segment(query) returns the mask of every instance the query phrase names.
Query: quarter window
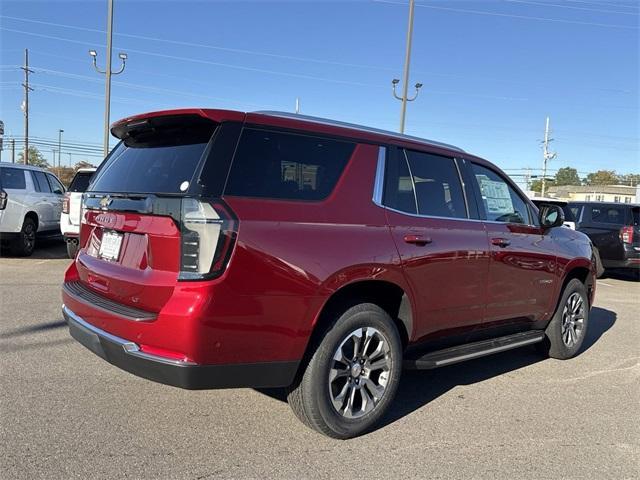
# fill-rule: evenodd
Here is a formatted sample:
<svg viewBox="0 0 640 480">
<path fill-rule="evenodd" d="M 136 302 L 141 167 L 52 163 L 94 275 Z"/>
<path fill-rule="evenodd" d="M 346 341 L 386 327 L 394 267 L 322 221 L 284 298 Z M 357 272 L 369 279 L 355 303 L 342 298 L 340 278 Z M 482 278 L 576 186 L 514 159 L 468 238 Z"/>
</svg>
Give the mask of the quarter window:
<svg viewBox="0 0 640 480">
<path fill-rule="evenodd" d="M 24 170 L 15 168 L 0 168 L 0 187 L 6 189 L 26 189 L 25 172 Z"/>
<path fill-rule="evenodd" d="M 355 148 L 355 144 L 350 142 L 304 135 L 248 128 L 242 132 L 237 151 L 234 158 L 225 192 L 229 195 L 278 199 L 305 200 L 322 200 L 332 192 Z"/>
<path fill-rule="evenodd" d="M 520 196 L 505 179 L 492 170 L 476 164 L 472 164 L 475 177 L 478 185 L 482 200 L 482 204 L 486 216 L 486 220 L 507 223 L 515 223 L 526 224 L 530 223 L 529 213 L 526 202 Z"/>
</svg>

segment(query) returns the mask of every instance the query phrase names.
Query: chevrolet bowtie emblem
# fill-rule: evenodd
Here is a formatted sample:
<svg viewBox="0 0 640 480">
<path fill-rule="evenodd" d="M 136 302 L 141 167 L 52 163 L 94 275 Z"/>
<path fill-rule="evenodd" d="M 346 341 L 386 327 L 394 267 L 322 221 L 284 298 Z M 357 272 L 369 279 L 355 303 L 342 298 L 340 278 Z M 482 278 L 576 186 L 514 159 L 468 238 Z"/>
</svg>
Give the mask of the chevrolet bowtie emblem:
<svg viewBox="0 0 640 480">
<path fill-rule="evenodd" d="M 102 198 L 99 203 L 101 207 L 101 208 L 105 209 L 113 202 L 112 198 L 108 195 L 103 197 Z"/>
</svg>

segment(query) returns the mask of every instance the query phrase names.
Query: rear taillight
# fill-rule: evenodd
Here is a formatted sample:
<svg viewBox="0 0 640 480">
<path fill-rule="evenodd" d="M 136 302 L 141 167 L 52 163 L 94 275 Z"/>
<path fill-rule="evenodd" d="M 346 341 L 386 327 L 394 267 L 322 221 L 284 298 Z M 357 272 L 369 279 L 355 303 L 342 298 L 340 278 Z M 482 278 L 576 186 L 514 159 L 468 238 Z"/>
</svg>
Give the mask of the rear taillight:
<svg viewBox="0 0 640 480">
<path fill-rule="evenodd" d="M 238 222 L 229 207 L 220 201 L 207 202 L 191 198 L 184 198 L 182 202 L 181 221 L 181 249 L 180 272 L 179 279 L 184 280 L 193 280 L 218 277 L 223 273 L 231 255 L 235 242 L 237 231 Z"/>
<path fill-rule="evenodd" d="M 6 207 L 8 198 L 8 194 L 3 190 L 0 190 L 0 210 L 4 210 Z"/>
<path fill-rule="evenodd" d="M 620 231 L 619 236 L 622 242 L 625 243 L 632 244 L 633 242 L 633 235 L 634 231 L 632 226 L 625 226 L 620 229 Z"/>
<path fill-rule="evenodd" d="M 62 213 L 67 214 L 69 214 L 70 197 L 70 193 L 68 192 L 67 191 L 64 195 L 62 209 Z"/>
</svg>

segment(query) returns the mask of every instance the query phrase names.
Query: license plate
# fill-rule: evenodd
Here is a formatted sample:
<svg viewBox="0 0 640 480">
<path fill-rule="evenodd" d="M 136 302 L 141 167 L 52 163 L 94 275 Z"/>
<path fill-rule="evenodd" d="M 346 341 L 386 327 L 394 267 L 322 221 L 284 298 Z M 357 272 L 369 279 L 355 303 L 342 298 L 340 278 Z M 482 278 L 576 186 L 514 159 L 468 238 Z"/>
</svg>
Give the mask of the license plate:
<svg viewBox="0 0 640 480">
<path fill-rule="evenodd" d="M 114 261 L 118 259 L 120 251 L 122 240 L 122 235 L 118 233 L 114 232 L 104 232 L 102 237 L 102 241 L 99 250 L 99 256 L 104 259 Z"/>
</svg>

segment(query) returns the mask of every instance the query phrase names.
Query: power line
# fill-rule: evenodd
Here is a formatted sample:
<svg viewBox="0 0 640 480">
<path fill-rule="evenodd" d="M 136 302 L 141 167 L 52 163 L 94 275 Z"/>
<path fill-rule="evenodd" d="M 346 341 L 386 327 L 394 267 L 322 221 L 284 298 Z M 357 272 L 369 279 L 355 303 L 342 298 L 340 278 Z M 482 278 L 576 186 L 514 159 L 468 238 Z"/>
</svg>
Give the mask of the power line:
<svg viewBox="0 0 640 480">
<path fill-rule="evenodd" d="M 545 17 L 540 17 L 492 12 L 477 10 L 438 6 L 421 4 L 417 4 L 418 7 L 445 11 L 449 11 L 461 13 L 467 13 L 479 15 L 496 16 L 501 17 L 550 22 L 591 26 L 625 29 L 638 30 L 638 26 L 633 26 L 613 24 L 607 24 L 592 22 L 587 22 L 572 20 L 560 19 Z M 383 3 L 395 5 L 404 5 L 404 3 L 386 0 L 372 0 L 377 3 Z"/>
<path fill-rule="evenodd" d="M 552 7 L 570 9 L 580 10 L 585 11 L 591 11 L 605 13 L 627 15 L 634 16 L 638 16 L 638 14 L 630 12 L 626 12 L 614 11 L 605 9 L 582 7 L 567 5 L 551 4 L 553 3 L 531 1 L 527 0 L 502 0 L 509 3 L 526 4 L 548 7 Z"/>
</svg>

